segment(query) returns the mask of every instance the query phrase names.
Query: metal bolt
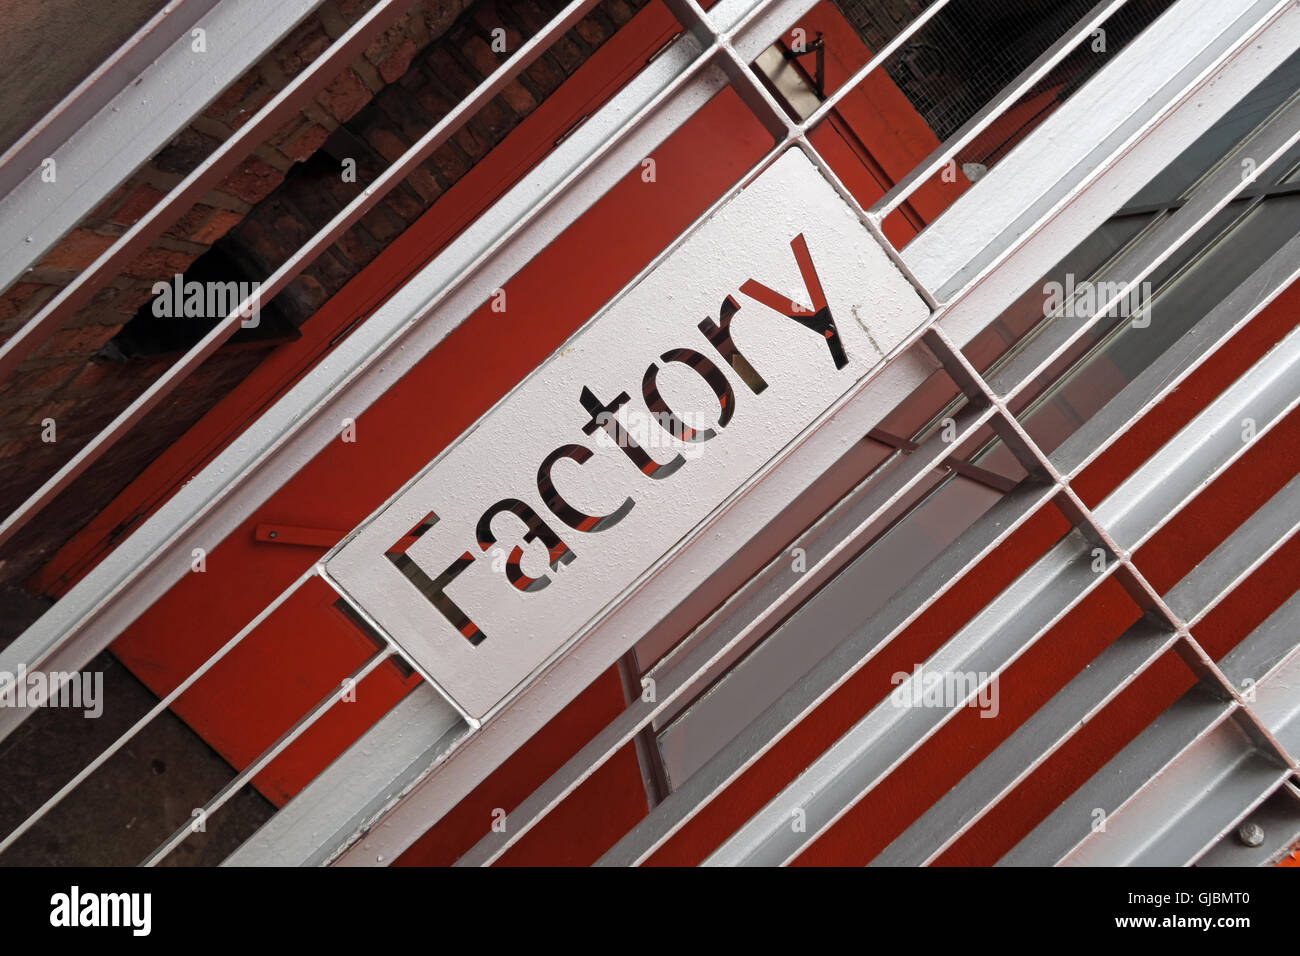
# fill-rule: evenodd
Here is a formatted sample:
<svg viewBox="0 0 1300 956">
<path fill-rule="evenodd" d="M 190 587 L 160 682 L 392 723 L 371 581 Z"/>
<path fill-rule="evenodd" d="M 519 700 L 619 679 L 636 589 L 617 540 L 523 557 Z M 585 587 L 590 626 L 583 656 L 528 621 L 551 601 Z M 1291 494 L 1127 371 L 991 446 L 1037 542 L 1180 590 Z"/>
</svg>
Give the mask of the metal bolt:
<svg viewBox="0 0 1300 956">
<path fill-rule="evenodd" d="M 1237 833 L 1238 838 L 1245 846 L 1254 848 L 1261 846 L 1264 841 L 1265 835 L 1263 828 L 1256 823 L 1250 822 L 1246 822 L 1239 827 Z"/>
<path fill-rule="evenodd" d="M 270 531 L 267 538 L 274 539 L 278 537 L 278 531 Z"/>
</svg>

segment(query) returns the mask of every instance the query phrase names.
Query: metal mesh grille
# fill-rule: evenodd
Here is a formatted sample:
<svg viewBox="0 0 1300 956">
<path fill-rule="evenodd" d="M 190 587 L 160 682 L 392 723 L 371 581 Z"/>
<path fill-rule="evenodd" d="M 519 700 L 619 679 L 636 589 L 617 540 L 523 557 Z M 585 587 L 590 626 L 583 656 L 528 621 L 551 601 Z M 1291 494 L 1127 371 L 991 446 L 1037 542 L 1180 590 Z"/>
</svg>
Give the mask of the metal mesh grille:
<svg viewBox="0 0 1300 956">
<path fill-rule="evenodd" d="M 1031 0 L 990 3 L 980 0 L 958 0 L 942 10 L 920 34 L 904 45 L 884 67 L 940 140 L 947 139 L 1094 6 L 1092 0 L 1066 0 L 1057 4 Z M 1063 88 L 1061 99 L 1090 76 L 1173 2 L 1169 0 L 1147 0 L 1127 4 L 1106 21 L 1104 51 L 1087 44 L 1062 63 L 1036 89 Z M 835 0 L 836 5 L 870 49 L 878 50 L 927 5 L 914 0 Z M 988 157 L 971 157 L 971 161 L 985 161 Z"/>
</svg>

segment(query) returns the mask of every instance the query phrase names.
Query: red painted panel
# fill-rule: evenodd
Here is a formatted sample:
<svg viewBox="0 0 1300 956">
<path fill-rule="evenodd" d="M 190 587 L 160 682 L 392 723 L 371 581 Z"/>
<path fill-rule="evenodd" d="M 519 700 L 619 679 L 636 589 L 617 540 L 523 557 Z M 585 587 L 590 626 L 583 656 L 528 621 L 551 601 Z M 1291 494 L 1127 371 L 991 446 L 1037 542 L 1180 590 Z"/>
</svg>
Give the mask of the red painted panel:
<svg viewBox="0 0 1300 956">
<path fill-rule="evenodd" d="M 1108 583 L 1070 614 L 1006 672 L 1000 718 L 983 720 L 974 709 L 959 715 L 800 857 L 798 864 L 864 863 L 899 833 L 1137 617 L 1137 608 L 1117 584 Z M 846 683 L 649 860 L 654 864 L 696 864 L 890 691 L 889 675 L 924 659 L 1062 534 L 1065 520 L 1052 508 L 1041 513 L 900 636 L 896 643 Z M 995 861 L 1191 685 L 1192 675 L 1176 657 L 1167 655 L 942 857 L 942 863 L 989 864 Z M 1152 564 L 1152 583 L 1163 590 L 1179 579 L 1300 469 L 1300 413 L 1294 413 L 1256 445 L 1138 554 L 1139 568 Z M 1084 473 L 1080 481 L 1092 503 L 1106 494 L 1293 327 L 1300 285 L 1289 289 Z M 1207 650 L 1220 657 L 1294 591 L 1294 564 L 1300 545 L 1291 545 L 1269 562 L 1229 604 L 1253 605 L 1253 613 L 1234 615 L 1224 606 L 1203 627 Z"/>
<path fill-rule="evenodd" d="M 508 313 L 480 309 L 357 421 L 355 443 L 334 442 L 208 556 L 206 573 L 188 575 L 114 643 L 114 652 L 155 691 L 164 691 L 238 629 L 319 555 L 319 549 L 255 541 L 260 523 L 325 529 L 354 526 L 547 356 L 750 166 L 767 145 L 767 138 L 730 91 L 723 92 L 656 153 L 658 182 L 645 184 L 636 169 L 507 286 Z M 221 672 L 240 674 L 240 700 L 250 703 L 247 720 L 231 718 L 229 691 L 213 679 L 193 688 L 176 707 L 177 712 L 236 767 L 244 765 L 281 731 L 279 712 L 304 711 L 318 700 L 317 684 L 285 686 L 285 669 L 302 666 L 336 682 L 368 646 L 363 637 L 326 627 L 319 618 L 328 608 L 297 603 L 276 636 L 287 649 L 285 658 L 257 640 L 232 652 Z M 279 803 L 303 785 L 368 724 L 359 711 L 343 709 L 333 749 L 322 738 L 290 747 L 258 780 L 267 796 Z M 391 706 L 400 688 L 377 702 Z"/>
<path fill-rule="evenodd" d="M 612 720 L 625 707 L 621 682 L 616 669 L 611 669 L 583 692 L 426 833 L 396 861 L 398 865 L 450 865 L 488 832 L 494 821 L 493 810 L 506 810 L 505 826 L 509 826 L 509 812 L 567 761 L 597 729 Z M 629 744 L 592 776 L 572 796 L 501 858 L 500 865 L 590 865 L 646 814 L 647 804 L 634 752 Z"/>
</svg>

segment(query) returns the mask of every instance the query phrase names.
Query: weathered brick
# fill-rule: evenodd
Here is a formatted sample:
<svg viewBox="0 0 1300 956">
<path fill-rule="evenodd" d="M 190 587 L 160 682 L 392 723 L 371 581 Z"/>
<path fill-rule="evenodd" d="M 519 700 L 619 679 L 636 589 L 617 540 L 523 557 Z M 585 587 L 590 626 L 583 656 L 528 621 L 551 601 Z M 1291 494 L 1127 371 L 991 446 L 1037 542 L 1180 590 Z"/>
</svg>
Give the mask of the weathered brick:
<svg viewBox="0 0 1300 956">
<path fill-rule="evenodd" d="M 600 18 L 593 16 L 589 16 L 579 21 L 575 26 L 575 30 L 592 49 L 599 47 L 612 33 L 612 25 L 600 22 Z"/>
<path fill-rule="evenodd" d="M 302 128 L 280 147 L 285 156 L 297 162 L 303 162 L 310 158 L 324 143 L 329 138 L 329 131 L 318 124 L 312 123 Z"/>
<path fill-rule="evenodd" d="M 436 121 L 436 118 L 427 114 L 414 95 L 400 86 L 391 86 L 375 97 L 374 105 L 399 129 L 406 140 L 412 143 L 421 138 Z"/>
<path fill-rule="evenodd" d="M 80 270 L 88 266 L 114 242 L 113 237 L 100 235 L 83 229 L 77 229 L 67 235 L 39 261 L 38 267 L 42 268 Z"/>
<path fill-rule="evenodd" d="M 476 162 L 489 152 L 492 144 L 475 133 L 475 124 L 468 124 L 457 131 L 451 140 L 456 143 L 472 162 Z"/>
<path fill-rule="evenodd" d="M 345 122 L 353 117 L 370 101 L 371 93 L 353 70 L 347 70 L 330 83 L 317 98 L 319 103 L 339 122 Z"/>
<path fill-rule="evenodd" d="M 466 97 L 477 85 L 482 77 L 469 75 L 465 66 L 456 60 L 445 44 L 435 44 L 425 60 L 431 78 L 442 91 L 449 93 L 452 100 L 458 102 Z"/>
<path fill-rule="evenodd" d="M 500 97 L 496 97 L 484 105 L 475 116 L 488 130 L 494 143 L 499 142 L 515 126 L 517 121 L 514 114 Z"/>
<path fill-rule="evenodd" d="M 379 243 L 386 244 L 390 242 L 403 232 L 406 224 L 381 203 L 364 215 L 360 221 L 365 227 L 367 232 Z"/>
<path fill-rule="evenodd" d="M 79 363 L 62 363 L 51 366 L 33 370 L 27 373 L 22 384 L 25 392 L 46 391 L 53 390 L 66 383 L 81 367 Z"/>
<path fill-rule="evenodd" d="M 404 137 L 390 124 L 380 116 L 373 116 L 363 132 L 364 139 L 374 148 L 377 153 L 390 163 L 398 159 L 411 145 L 410 141 Z"/>
<path fill-rule="evenodd" d="M 529 114 L 537 107 L 537 102 L 529 92 L 516 80 L 503 88 L 500 96 L 517 117 L 521 118 Z"/>
<path fill-rule="evenodd" d="M 153 280 L 161 280 L 186 271 L 198 254 L 152 247 L 141 254 L 124 270 L 127 274 Z"/>
<path fill-rule="evenodd" d="M 488 44 L 483 38 L 477 35 L 470 34 L 466 36 L 458 52 L 465 62 L 482 77 L 486 77 L 495 72 L 504 56 L 493 53 Z"/>
<path fill-rule="evenodd" d="M 430 205 L 440 197 L 444 191 L 446 184 L 439 182 L 433 168 L 427 163 L 418 165 L 407 174 L 405 181 L 415 190 L 426 205 Z"/>
<path fill-rule="evenodd" d="M 218 96 L 208 107 L 204 114 L 217 118 L 222 118 L 232 111 L 254 90 L 260 85 L 266 84 L 259 68 L 255 66 L 240 77 Z"/>
<path fill-rule="evenodd" d="M 226 179 L 220 187 L 246 202 L 255 204 L 268 196 L 283 180 L 283 174 L 255 156 L 251 156 L 244 159 L 238 167 Z"/>
<path fill-rule="evenodd" d="M 564 82 L 565 78 L 564 71 L 554 59 L 548 54 L 544 54 L 524 71 L 524 75 L 529 78 L 543 96 L 548 96 Z"/>
<path fill-rule="evenodd" d="M 79 328 L 60 329 L 34 354 L 38 356 L 75 355 L 89 355 L 99 350 L 116 335 L 118 328 L 111 326 L 87 326 Z"/>
<path fill-rule="evenodd" d="M 191 127 L 187 127 L 155 156 L 151 164 L 155 169 L 179 175 L 187 175 L 200 164 L 220 145 L 220 141 Z"/>
<path fill-rule="evenodd" d="M 454 105 L 432 86 L 427 79 L 418 86 L 406 88 L 418 104 L 422 112 L 435 122 L 449 113 Z M 418 73 L 423 77 L 423 72 Z"/>
<path fill-rule="evenodd" d="M 504 31 L 505 50 L 504 55 L 511 55 L 520 48 L 527 39 L 517 28 L 516 23 L 503 15 L 498 4 L 492 3 L 479 3 L 474 8 L 473 16 L 475 21 L 487 36 L 493 52 L 500 56 L 502 52 L 493 47 L 490 41 L 498 35 L 493 32 L 498 29 Z"/>
<path fill-rule="evenodd" d="M 72 388 L 76 390 L 90 389 L 99 385 L 107 379 L 111 378 L 120 368 L 118 364 L 102 361 L 89 361 L 83 366 L 81 371 L 72 382 Z"/>
<path fill-rule="evenodd" d="M 451 144 L 445 144 L 433 153 L 430 159 L 448 185 L 455 183 L 468 171 L 469 165 Z"/>
<path fill-rule="evenodd" d="M 316 59 L 330 46 L 331 39 L 319 21 L 313 19 L 300 26 L 295 30 L 273 50 L 271 56 L 285 76 L 291 78 Z"/>
<path fill-rule="evenodd" d="M 145 279 L 137 280 L 137 284 L 121 291 L 114 304 L 115 311 L 123 314 L 124 319 L 135 314 L 139 309 L 153 298 L 152 285 L 154 280 Z"/>
<path fill-rule="evenodd" d="M 12 459 L 23 455 L 38 441 L 37 436 L 27 440 L 15 440 L 7 441 L 0 445 L 0 459 Z"/>
<path fill-rule="evenodd" d="M 28 425 L 41 425 L 45 418 L 53 418 L 57 424 L 60 418 L 77 408 L 80 403 L 75 400 L 66 400 L 57 402 L 47 403 L 39 407 L 27 420 Z"/>
<path fill-rule="evenodd" d="M 615 25 L 622 26 L 631 20 L 638 13 L 638 8 L 622 0 L 603 0 L 599 7 L 606 12 Z"/>
<path fill-rule="evenodd" d="M 404 37 L 394 45 L 376 66 L 381 76 L 386 83 L 395 83 L 408 69 L 417 52 L 416 44 L 408 37 Z"/>
<path fill-rule="evenodd" d="M 203 203 L 197 203 L 187 211 L 170 227 L 166 230 L 165 235 L 183 239 L 190 239 L 195 231 L 206 222 L 214 211 L 214 207 Z"/>
<path fill-rule="evenodd" d="M 452 25 L 461 12 L 469 5 L 469 0 L 426 0 L 423 12 L 425 22 L 430 38 L 435 39 L 442 36 Z"/>
<path fill-rule="evenodd" d="M 352 20 L 358 19 L 372 7 L 377 0 L 336 0 L 337 7 L 342 14 Z"/>
<path fill-rule="evenodd" d="M 34 314 L 55 294 L 56 289 L 51 286 L 27 282 L 19 282 L 10 287 L 0 297 L 0 321 L 7 321 L 13 319 L 24 320 Z"/>
<path fill-rule="evenodd" d="M 552 16 L 535 0 L 513 0 L 506 9 L 519 18 L 530 36 L 534 35 L 547 25 Z"/>
<path fill-rule="evenodd" d="M 425 208 L 419 197 L 410 186 L 403 183 L 391 191 L 383 202 L 398 218 L 407 223 L 412 223 L 424 213 Z"/>
<path fill-rule="evenodd" d="M 570 30 L 568 34 L 558 38 L 549 50 L 566 75 L 570 76 L 585 62 L 587 54 L 574 40 L 574 31 Z"/>
<path fill-rule="evenodd" d="M 194 241 L 210 245 L 214 243 L 221 238 L 232 228 L 242 221 L 243 217 L 239 214 L 226 210 L 216 210 L 212 217 L 191 236 Z"/>
<path fill-rule="evenodd" d="M 362 227 L 358 225 L 348 230 L 338 239 L 333 248 L 335 252 L 357 266 L 362 267 L 368 264 L 381 252 L 383 247 Z"/>
<path fill-rule="evenodd" d="M 91 218 L 97 220 L 106 220 L 119 203 L 133 190 L 134 184 L 131 180 L 117 187 L 91 214 Z"/>
</svg>

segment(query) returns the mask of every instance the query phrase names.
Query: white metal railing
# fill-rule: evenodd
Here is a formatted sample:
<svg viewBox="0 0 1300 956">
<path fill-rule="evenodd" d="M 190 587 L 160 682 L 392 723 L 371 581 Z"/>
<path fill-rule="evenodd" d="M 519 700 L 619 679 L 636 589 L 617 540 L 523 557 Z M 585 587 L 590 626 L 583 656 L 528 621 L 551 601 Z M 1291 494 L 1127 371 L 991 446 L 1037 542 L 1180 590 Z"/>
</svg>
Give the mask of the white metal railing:
<svg viewBox="0 0 1300 956">
<path fill-rule="evenodd" d="M 814 162 L 935 312 L 922 339 L 965 391 L 971 410 L 960 416 L 962 436 L 993 422 L 1036 479 L 1005 498 L 1000 514 L 1012 521 L 971 537 L 917 587 L 926 589 L 887 632 L 894 633 L 947 587 L 986 554 L 1040 505 L 1052 499 L 1071 512 L 1085 539 L 1107 542 L 1113 572 L 1155 611 L 1168 611 L 1100 520 L 1075 497 L 1066 474 L 1026 434 L 1005 405 L 1029 376 L 987 382 L 966 360 L 960 346 L 1058 258 L 1059 248 L 1087 233 L 1125 198 L 1122 186 L 1168 161 L 1298 45 L 1295 3 L 1258 2 L 1229 17 L 1203 0 L 1182 0 L 1078 93 L 1074 109 L 1092 117 L 1076 155 L 1035 155 L 1038 142 L 1055 142 L 1070 115 L 1046 122 L 1013 154 L 901 253 L 885 240 L 879 224 L 930 173 L 938 153 L 872 210 L 861 209 L 807 136 L 865 76 L 940 12 L 946 0 L 934 3 L 804 121 L 792 120 L 751 72 L 748 64 L 812 4 L 804 0 L 724 0 L 706 14 L 694 0 L 669 3 L 687 31 L 338 347 L 330 364 L 315 368 L 0 656 L 0 671 L 13 661 L 51 670 L 75 670 L 108 644 L 183 573 L 190 547 L 212 547 L 337 434 L 338 421 L 355 417 L 717 91 L 730 84 L 774 137 L 752 174 L 789 148 L 799 148 Z M 548 673 L 545 693 L 535 679 L 521 690 L 533 706 L 507 708 L 471 734 L 426 687 L 400 704 L 366 735 L 380 738 L 398 726 L 419 744 L 387 764 L 361 742 L 277 815 L 232 861 L 383 863 L 393 858 L 651 627 L 690 606 L 702 583 L 684 575 L 687 554 L 719 567 L 773 517 L 771 501 L 795 501 L 842 456 L 844 436 L 863 436 L 930 370 L 908 352 L 827 412 L 797 445 L 708 524 L 731 531 L 706 545 L 698 531 L 654 570 L 654 579 L 590 627 Z M 734 617 L 676 663 L 654 706 L 637 702 L 525 802 L 508 834 L 488 834 L 464 862 L 494 860 L 739 641 L 767 627 L 845 565 L 856 536 L 960 445 L 924 444 L 886 484 L 867 487 L 816 525 L 826 536 L 808 576 L 792 587 L 757 584 L 723 609 Z M 641 861 L 852 671 L 847 656 L 800 686 L 805 697 L 726 752 L 725 773 L 706 788 L 676 790 L 609 861 Z M 271 277 L 283 285 L 592 5 L 575 1 Z M 95 443 L 4 525 L 15 528 L 187 373 L 235 327 L 237 309 Z M 1101 3 L 1001 97 L 943 147 L 947 156 L 988 124 L 1120 3 Z M 789 810 L 794 794 L 773 804 L 718 852 L 721 859 L 786 859 L 773 820 Z M 30 826 L 255 627 L 311 575 L 310 570 L 22 826 Z M 214 810 L 333 704 L 327 697 L 212 800 Z M 1170 242 L 1175 248 L 1232 195 L 1231 183 L 1215 181 L 1204 203 L 1184 210 Z M 739 181 L 642 272 L 649 273 L 745 184 Z M 1103 101 L 1139 59 L 1143 78 L 1130 99 Z M 816 833 L 862 795 L 860 780 L 831 801 Z M 1024 155 L 1038 165 L 1030 189 L 1008 190 L 1022 166 L 1011 159 Z M 340 793 L 328 785 L 336 771 L 359 775 L 369 785 Z M 1180 646 L 1204 663 L 1183 623 L 1170 616 Z M 1140 260 L 1136 282 L 1168 254 L 1162 244 Z M 26 712 L 0 711 L 0 736 L 13 729 Z M 1034 356 L 1034 368 L 1047 366 L 1072 339 Z M 1267 739 L 1268 729 L 1242 702 L 1237 713 Z M 157 862 L 185 837 L 175 833 L 148 862 Z M 989 653 L 989 634 L 972 632 L 973 649 Z M 1274 136 L 1270 160 L 1295 140 Z M 362 666 L 371 669 L 396 650 L 391 645 Z M 1206 679 L 1224 684 L 1213 664 L 1204 664 Z M 759 484 L 777 494 L 749 495 Z M 387 825 L 362 835 L 381 816 Z"/>
</svg>

